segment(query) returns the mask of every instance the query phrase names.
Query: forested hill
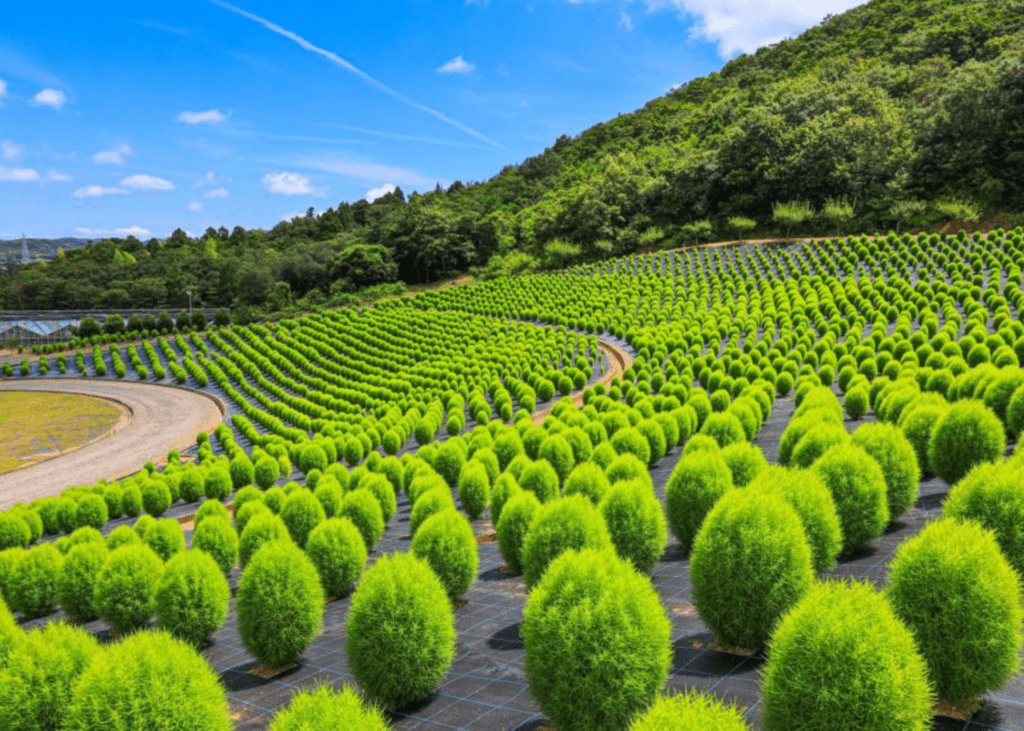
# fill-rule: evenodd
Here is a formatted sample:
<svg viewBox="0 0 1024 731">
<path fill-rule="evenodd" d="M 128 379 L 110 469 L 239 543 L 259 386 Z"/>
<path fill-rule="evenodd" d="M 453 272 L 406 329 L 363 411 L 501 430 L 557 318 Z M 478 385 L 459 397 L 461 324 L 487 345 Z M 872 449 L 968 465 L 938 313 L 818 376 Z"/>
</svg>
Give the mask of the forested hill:
<svg viewBox="0 0 1024 731">
<path fill-rule="evenodd" d="M 368 204 L 364 200 L 282 223 L 270 231 L 210 230 L 196 240 L 179 231 L 166 242 L 105 242 L 68 252 L 49 264 L 0 271 L 0 308 L 116 306 L 123 301 L 139 307 L 182 306 L 191 287 L 206 306 L 281 307 L 303 296 L 310 305 L 365 286 L 399 279 L 408 283 L 430 281 L 469 267 L 487 265 L 492 274 L 566 263 L 713 236 L 813 233 L 929 226 L 949 219 L 1024 213 L 1024 0 L 875 0 L 815 26 L 796 39 L 739 58 L 632 113 L 591 128 L 575 138 L 562 137 L 544 153 L 507 168 L 487 182 L 405 197 L 400 190 Z"/>
</svg>

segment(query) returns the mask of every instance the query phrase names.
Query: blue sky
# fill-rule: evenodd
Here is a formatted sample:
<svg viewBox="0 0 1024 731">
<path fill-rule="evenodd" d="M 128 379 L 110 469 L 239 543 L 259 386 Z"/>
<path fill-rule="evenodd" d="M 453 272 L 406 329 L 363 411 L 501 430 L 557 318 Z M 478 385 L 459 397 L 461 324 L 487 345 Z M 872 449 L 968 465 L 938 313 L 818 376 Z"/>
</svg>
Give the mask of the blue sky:
<svg viewBox="0 0 1024 731">
<path fill-rule="evenodd" d="M 165 236 L 178 226 L 195 234 L 210 226 L 268 227 L 311 206 L 319 210 L 401 186 L 407 192 L 490 178 L 504 167 L 540 152 L 562 134 L 574 135 L 596 123 L 635 109 L 680 83 L 720 68 L 725 59 L 802 31 L 826 15 L 859 4 L 850 0 L 482 0 L 379 0 L 375 3 L 253 0 L 182 0 L 172 3 L 105 2 L 18 3 L 5 9 L 0 34 L 0 236 Z"/>
</svg>

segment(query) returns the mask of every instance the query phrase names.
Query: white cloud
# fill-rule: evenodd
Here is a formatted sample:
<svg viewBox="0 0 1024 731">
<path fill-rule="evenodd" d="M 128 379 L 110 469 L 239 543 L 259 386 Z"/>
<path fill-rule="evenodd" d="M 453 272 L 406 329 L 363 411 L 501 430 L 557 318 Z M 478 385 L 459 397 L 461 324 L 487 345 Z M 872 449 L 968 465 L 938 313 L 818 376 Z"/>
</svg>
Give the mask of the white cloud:
<svg viewBox="0 0 1024 731">
<path fill-rule="evenodd" d="M 272 194 L 289 195 L 314 195 L 318 193 L 312 188 L 310 179 L 298 173 L 282 172 L 278 173 L 268 173 L 264 175 L 261 181 L 265 188 Z"/>
<path fill-rule="evenodd" d="M 116 195 L 125 194 L 129 191 L 120 188 L 112 187 L 105 187 L 98 185 L 90 185 L 74 191 L 73 196 L 79 198 L 99 197 L 109 195 Z"/>
<path fill-rule="evenodd" d="M 206 124 L 216 124 L 228 119 L 229 114 L 225 114 L 215 109 L 198 112 L 184 111 L 179 114 L 176 119 L 178 121 L 193 125 Z"/>
<path fill-rule="evenodd" d="M 203 208 L 203 203 L 200 201 L 190 201 L 187 205 L 187 209 L 192 212 L 202 212 Z"/>
<path fill-rule="evenodd" d="M 634 25 L 631 16 L 624 11 L 620 11 L 619 26 L 630 32 L 634 29 Z"/>
<path fill-rule="evenodd" d="M 8 91 L 8 85 L 6 81 L 0 78 L 0 101 L 7 95 Z"/>
<path fill-rule="evenodd" d="M 232 182 L 232 178 L 225 176 L 221 176 L 215 175 L 213 171 L 208 171 L 204 177 L 194 183 L 192 187 L 197 188 L 208 186 L 223 186 L 223 184 Z"/>
<path fill-rule="evenodd" d="M 83 235 L 90 236 L 122 236 L 120 237 L 134 236 L 138 238 L 148 237 L 152 235 L 150 230 L 136 225 L 129 227 L 125 227 L 110 229 L 95 229 L 84 227 L 76 227 L 76 232 Z"/>
<path fill-rule="evenodd" d="M 58 110 L 66 103 L 66 96 L 63 91 L 51 88 L 47 88 L 38 92 L 33 98 L 31 102 L 33 106 L 46 106 Z"/>
<path fill-rule="evenodd" d="M 364 197 L 367 202 L 371 203 L 383 196 L 393 192 L 396 190 L 396 186 L 392 183 L 387 183 L 383 185 L 369 190 L 368 189 Z"/>
<path fill-rule="evenodd" d="M 9 168 L 4 166 L 0 166 L 0 181 L 7 182 L 33 182 L 41 180 L 39 174 L 35 169 L 19 168 Z"/>
<path fill-rule="evenodd" d="M 132 155 L 132 150 L 130 146 L 122 142 L 110 149 L 101 151 L 92 156 L 92 160 L 97 163 L 121 165 L 125 163 L 125 157 Z"/>
<path fill-rule="evenodd" d="M 644 0 L 649 12 L 673 7 L 696 21 L 691 33 L 695 36 L 717 44 L 719 55 L 725 59 L 739 52 L 751 53 L 762 47 L 797 35 L 820 21 L 828 14 L 840 13 L 864 3 L 864 0 L 770 0 L 759 2 L 747 0 Z"/>
<path fill-rule="evenodd" d="M 46 179 L 51 182 L 73 182 L 74 179 L 72 177 L 54 170 L 50 170 L 48 174 Z"/>
<path fill-rule="evenodd" d="M 397 184 L 413 186 L 433 186 L 438 182 L 437 178 L 426 176 L 415 171 L 381 164 L 315 157 L 302 159 L 297 163 L 316 170 L 359 179 L 369 182 L 393 181 Z"/>
<path fill-rule="evenodd" d="M 11 161 L 15 160 L 21 157 L 25 150 L 24 146 L 20 145 L 9 140 L 4 140 L 0 145 L 0 153 L 4 160 Z"/>
<path fill-rule="evenodd" d="M 138 174 L 123 179 L 120 184 L 124 187 L 139 190 L 145 190 L 168 191 L 173 190 L 175 186 L 172 182 L 150 175 Z"/>
<path fill-rule="evenodd" d="M 219 187 L 205 193 L 205 197 L 212 199 L 226 198 L 230 196 L 230 192 L 225 188 Z"/>
<path fill-rule="evenodd" d="M 436 70 L 441 73 L 471 73 L 475 68 L 474 64 L 466 60 L 460 55 L 449 60 Z"/>
</svg>

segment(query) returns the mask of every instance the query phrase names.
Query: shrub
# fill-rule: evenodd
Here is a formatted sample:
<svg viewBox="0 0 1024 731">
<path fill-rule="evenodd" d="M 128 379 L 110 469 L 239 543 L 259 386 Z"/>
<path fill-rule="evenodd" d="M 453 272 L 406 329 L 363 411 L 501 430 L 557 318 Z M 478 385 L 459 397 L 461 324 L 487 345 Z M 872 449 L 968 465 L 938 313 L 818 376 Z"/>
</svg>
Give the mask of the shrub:
<svg viewBox="0 0 1024 731">
<path fill-rule="evenodd" d="M 593 451 L 589 460 L 605 469 L 618 455 L 608 440 L 599 444 Z"/>
<path fill-rule="evenodd" d="M 170 490 L 166 484 L 162 480 L 148 479 L 143 482 L 141 489 L 142 505 L 147 514 L 155 518 L 161 516 L 165 512 L 172 502 L 172 498 Z"/>
<path fill-rule="evenodd" d="M 743 487 L 747 485 L 762 471 L 767 468 L 768 464 L 761 449 L 747 442 L 730 445 L 722 449 L 720 454 L 730 471 L 732 478 L 732 484 L 737 487 Z"/>
<path fill-rule="evenodd" d="M 111 552 L 97 578 L 94 587 L 94 604 L 99 615 L 117 632 L 126 633 L 145 627 L 154 611 L 155 590 L 164 567 L 157 554 L 146 545 L 128 545 Z"/>
<path fill-rule="evenodd" d="M 389 708 L 397 708 L 425 698 L 436 689 L 447 672 L 455 654 L 456 635 L 454 617 L 443 585 L 425 561 L 407 553 L 395 553 L 384 556 L 367 571 L 353 595 L 347 621 L 346 651 L 353 674 L 373 702 Z"/>
<path fill-rule="evenodd" d="M 834 446 L 843 444 L 849 441 L 850 437 L 844 426 L 838 423 L 824 422 L 808 430 L 793 449 L 790 465 L 799 468 L 808 468 L 828 450 Z"/>
<path fill-rule="evenodd" d="M 640 716 L 634 719 L 629 727 L 629 731 L 664 731 L 668 729 L 702 729 L 708 731 L 746 731 L 747 726 L 739 709 L 734 705 L 726 705 L 707 694 L 691 690 L 681 694 L 660 697 Z"/>
<path fill-rule="evenodd" d="M 718 500 L 732 488 L 731 473 L 720 452 L 700 452 L 683 456 L 677 464 L 669 478 L 665 491 L 667 518 L 672 531 L 680 542 L 684 551 L 688 553 L 704 518 Z"/>
<path fill-rule="evenodd" d="M 916 503 L 921 475 L 914 448 L 899 429 L 891 424 L 874 423 L 859 426 L 852 435 L 853 443 L 861 448 L 878 463 L 886 483 L 890 518 L 894 519 L 904 513 Z"/>
<path fill-rule="evenodd" d="M 131 527 L 124 525 L 119 525 L 108 536 L 106 540 L 106 547 L 110 552 L 124 545 L 135 544 L 141 543 L 141 540 L 137 534 Z"/>
<path fill-rule="evenodd" d="M 123 486 L 122 505 L 123 514 L 130 517 L 135 517 L 139 515 L 142 509 L 141 492 L 135 484 Z"/>
<path fill-rule="evenodd" d="M 237 514 L 247 504 L 252 502 L 263 503 L 263 493 L 257 488 L 251 484 L 243 487 L 236 492 L 233 498 L 231 508 L 231 513 Z"/>
<path fill-rule="evenodd" d="M 628 561 L 640 572 L 650 572 L 663 554 L 668 532 L 666 521 L 660 502 L 652 491 L 648 483 L 642 480 L 619 481 L 611 486 L 600 504 L 600 512 L 604 519 L 614 547 L 619 557 Z"/>
<path fill-rule="evenodd" d="M 943 504 L 943 515 L 963 520 L 972 520 L 994 533 L 1004 556 L 1019 574 L 1024 575 L 1024 537 L 1020 528 L 1024 523 L 1024 486 L 1021 482 L 1021 472 L 1016 458 L 1011 462 L 978 465 L 950 490 Z"/>
<path fill-rule="evenodd" d="M 944 400 L 939 403 L 923 403 L 919 405 L 915 404 L 905 409 L 900 422 L 900 427 L 913 448 L 918 462 L 919 468 L 922 473 L 930 470 L 928 459 L 928 448 L 935 426 L 945 415 L 949 410 L 950 406 Z"/>
<path fill-rule="evenodd" d="M 843 553 L 850 553 L 881 536 L 890 519 L 886 484 L 880 466 L 863 450 L 852 443 L 833 447 L 814 464 L 813 469 L 832 494 L 843 531 Z"/>
<path fill-rule="evenodd" d="M 952 486 L 969 472 L 972 467 L 983 462 L 992 462 L 1002 457 L 1005 450 L 1005 435 L 1003 425 L 995 414 L 978 401 L 968 400 L 954 403 L 948 411 L 936 424 L 932 433 L 928 448 L 929 464 L 933 472 Z"/>
<path fill-rule="evenodd" d="M 255 477 L 255 471 L 253 463 L 244 453 L 242 453 L 230 460 L 229 471 L 233 487 L 236 490 L 253 485 Z"/>
<path fill-rule="evenodd" d="M 322 447 L 314 443 L 307 443 L 302 449 L 299 455 L 298 464 L 300 471 L 306 474 L 315 469 L 323 472 L 329 465 L 329 461 L 325 452 Z"/>
<path fill-rule="evenodd" d="M 466 456 L 461 444 L 460 438 L 456 437 L 448 440 L 442 444 L 437 453 L 433 467 L 449 486 L 455 486 L 456 482 L 466 460 Z"/>
<path fill-rule="evenodd" d="M 286 526 L 279 516 L 272 513 L 256 515 L 246 526 L 239 539 L 239 562 L 244 569 L 258 550 L 267 543 L 283 539 L 291 539 Z"/>
<path fill-rule="evenodd" d="M 218 517 L 230 520 L 230 514 L 227 508 L 220 502 L 216 500 L 206 500 L 198 509 L 194 522 L 194 525 L 197 529 L 207 518 Z"/>
<path fill-rule="evenodd" d="M 452 509 L 447 509 L 433 515 L 424 522 L 417 531 L 412 541 L 411 550 L 413 554 L 425 560 L 444 585 L 449 599 L 453 602 L 459 599 L 472 585 L 476 578 L 479 565 L 479 556 L 475 536 L 471 525 L 462 515 Z"/>
<path fill-rule="evenodd" d="M 591 462 L 585 462 L 576 466 L 565 480 L 564 495 L 568 497 L 575 494 L 586 496 L 595 506 L 599 504 L 610 486 L 609 479 L 599 465 Z"/>
<path fill-rule="evenodd" d="M 652 583 L 622 560 L 604 550 L 567 551 L 553 561 L 545 576 L 529 595 L 521 630 L 526 657 L 525 671 L 530 690 L 544 714 L 562 731 L 624 728 L 633 717 L 650 705 L 666 682 L 672 657 L 671 626 Z"/>
<path fill-rule="evenodd" d="M 306 544 L 306 552 L 316 568 L 325 594 L 329 597 L 340 597 L 345 595 L 362 574 L 367 560 L 367 550 L 362 536 L 354 524 L 348 518 L 330 518 L 319 524 L 310 534 Z"/>
<path fill-rule="evenodd" d="M 14 617 L 3 602 L 0 602 L 0 670 L 4 667 L 10 654 L 20 645 L 24 638 L 24 633 L 18 625 Z M 0 552 L 0 556 L 4 555 Z"/>
<path fill-rule="evenodd" d="M 239 538 L 236 532 L 225 518 L 218 518 L 214 517 L 205 521 L 193 531 L 191 546 L 193 550 L 201 551 L 211 556 L 224 575 L 228 574 L 238 560 L 239 548 Z"/>
<path fill-rule="evenodd" d="M 501 512 L 501 516 L 496 526 L 496 533 L 501 553 L 512 573 L 520 573 L 522 569 L 522 550 L 523 542 L 534 521 L 542 505 L 532 491 L 521 491 L 508 499 Z"/>
<path fill-rule="evenodd" d="M 320 503 L 323 508 L 326 519 L 334 517 L 344 497 L 344 492 L 336 479 L 328 477 L 319 482 L 313 494 Z"/>
<path fill-rule="evenodd" d="M 87 631 L 58 622 L 52 623 L 24 635 L 23 639 L 7 658 L 6 665 L 0 673 L 0 727 L 13 731 L 23 729 L 58 729 L 64 727 L 64 720 L 76 681 L 92 660 L 101 650 L 98 641 Z"/>
<path fill-rule="evenodd" d="M 776 622 L 797 603 L 814 582 L 810 547 L 798 514 L 779 494 L 766 491 L 751 492 L 734 490 L 723 496 L 709 512 L 694 541 L 690 562 L 695 604 L 704 622 L 722 644 L 755 649 L 764 647 Z"/>
<path fill-rule="evenodd" d="M 302 489 L 293 492 L 285 500 L 281 509 L 280 516 L 288 530 L 292 539 L 300 548 L 304 547 L 309 534 L 326 517 L 323 507 L 310 490 Z"/>
<path fill-rule="evenodd" d="M 75 520 L 75 526 L 80 527 L 88 526 L 98 529 L 102 528 L 107 522 L 109 513 L 106 501 L 101 496 L 94 494 L 84 495 L 78 502 Z"/>
<path fill-rule="evenodd" d="M 522 439 L 515 429 L 506 429 L 502 434 L 495 439 L 493 450 L 498 458 L 500 469 L 505 470 L 511 461 L 516 457 L 525 453 Z"/>
<path fill-rule="evenodd" d="M 366 489 L 375 497 L 380 505 L 385 525 L 389 522 L 397 510 L 397 500 L 394 488 L 389 480 L 384 475 L 368 473 L 358 482 L 358 489 Z"/>
<path fill-rule="evenodd" d="M 299 548 L 289 541 L 276 540 L 264 545 L 250 560 L 240 578 L 236 602 L 239 633 L 245 646 L 261 664 L 268 668 L 279 668 L 296 661 L 311 640 L 320 632 L 323 614 L 324 596 L 317 571 L 313 563 Z"/>
<path fill-rule="evenodd" d="M 747 435 L 738 417 L 730 412 L 722 412 L 709 415 L 700 429 L 701 434 L 712 437 L 720 447 L 747 441 Z"/>
<path fill-rule="evenodd" d="M 36 510 L 23 504 L 17 504 L 7 512 L 0 512 L 0 516 L 11 515 L 23 521 L 29 529 L 30 538 L 29 542 L 37 541 L 43 534 L 43 523 L 41 518 Z"/>
<path fill-rule="evenodd" d="M 497 526 L 504 506 L 511 497 L 521 491 L 515 479 L 509 473 L 503 473 L 496 481 L 491 492 L 490 501 L 490 518 L 493 526 Z"/>
<path fill-rule="evenodd" d="M 222 501 L 230 495 L 232 488 L 232 481 L 230 473 L 227 470 L 220 467 L 215 467 L 207 472 L 204 481 L 204 489 L 205 495 L 209 500 Z"/>
<path fill-rule="evenodd" d="M 180 476 L 178 485 L 180 498 L 185 502 L 189 503 L 198 501 L 204 494 L 204 481 L 201 472 L 193 466 L 189 466 L 180 472 Z"/>
<path fill-rule="evenodd" d="M 147 545 L 160 557 L 162 561 L 166 561 L 179 552 L 185 550 L 186 544 L 183 530 L 177 520 L 169 518 L 159 520 L 147 529 L 142 541 Z"/>
<path fill-rule="evenodd" d="M 2 512 L 0 516 L 0 550 L 25 546 L 31 541 L 32 537 L 31 529 L 25 520 L 10 512 Z"/>
<path fill-rule="evenodd" d="M 87 526 L 75 530 L 70 536 L 66 537 L 66 549 L 61 552 L 66 553 L 71 548 L 75 546 L 90 542 L 105 543 L 103 535 L 97 529 Z"/>
<path fill-rule="evenodd" d="M 45 616 L 53 612 L 57 602 L 57 582 L 64 559 L 60 552 L 52 545 L 43 543 L 26 552 L 14 568 L 8 582 L 6 594 L 9 600 L 11 610 L 19 612 L 26 618 L 35 618 Z"/>
<path fill-rule="evenodd" d="M 553 466 L 545 460 L 538 460 L 527 465 L 522 471 L 518 479 L 520 488 L 534 493 L 541 503 L 546 503 L 556 499 L 559 495 L 559 477 Z"/>
<path fill-rule="evenodd" d="M 121 731 L 136 729 L 171 729 L 200 728 L 212 731 L 230 731 L 232 724 L 224 689 L 215 673 L 193 648 L 163 632 L 135 634 L 97 654 L 79 679 L 68 712 L 65 728 L 74 731 L 86 731 L 99 728 Z"/>
<path fill-rule="evenodd" d="M 276 483 L 280 476 L 280 464 L 276 459 L 268 455 L 264 455 L 257 460 L 254 467 L 254 483 L 264 490 L 268 489 Z"/>
<path fill-rule="evenodd" d="M 767 662 L 762 673 L 763 723 L 767 731 L 852 729 L 856 728 L 925 730 L 932 726 L 932 696 L 925 664 L 917 651 L 913 635 L 894 614 L 888 602 L 867 583 L 826 582 L 813 587 L 802 600 L 780 623 L 772 635 Z"/>
<path fill-rule="evenodd" d="M 890 583 L 886 592 L 896 613 L 913 632 L 940 697 L 955 704 L 970 700 L 1005 683 L 1019 669 L 1023 615 L 1019 578 L 999 550 L 994 534 L 971 522 L 961 523 L 953 518 L 933 523 L 900 546 L 890 566 Z"/>
<path fill-rule="evenodd" d="M 621 481 L 642 480 L 653 487 L 647 465 L 631 453 L 625 453 L 616 457 L 606 469 L 605 473 L 610 485 Z"/>
<path fill-rule="evenodd" d="M 645 464 L 651 463 L 651 450 L 648 441 L 640 431 L 632 427 L 625 427 L 616 431 L 610 441 L 617 454 L 632 454 Z"/>
<path fill-rule="evenodd" d="M 353 731 L 388 731 L 389 726 L 381 712 L 372 706 L 365 705 L 357 693 L 346 685 L 339 694 L 327 685 L 318 685 L 311 690 L 293 694 L 287 706 L 279 710 L 270 722 L 269 731 L 310 731 L 314 729 L 349 729 Z"/>
<path fill-rule="evenodd" d="M 583 496 L 571 496 L 544 505 L 537 514 L 523 541 L 521 557 L 525 582 L 528 588 L 534 587 L 541 579 L 550 563 L 566 550 L 590 548 L 601 550 L 612 548 L 611 538 L 601 513 Z"/>
<path fill-rule="evenodd" d="M 538 453 L 538 460 L 546 460 L 554 468 L 557 475 L 559 484 L 567 478 L 575 464 L 575 458 L 572 448 L 567 440 L 559 434 L 548 436 L 541 444 Z"/>
<path fill-rule="evenodd" d="M 471 520 L 477 520 L 486 508 L 489 498 L 490 489 L 488 473 L 484 465 L 476 461 L 468 461 L 461 471 L 458 480 L 458 495 L 464 509 Z"/>
<path fill-rule="evenodd" d="M 369 490 L 358 489 L 346 495 L 338 512 L 338 517 L 348 518 L 358 529 L 364 540 L 365 546 L 368 552 L 372 551 L 378 542 L 384 530 L 384 521 L 379 502 Z"/>
<path fill-rule="evenodd" d="M 202 551 L 185 551 L 174 556 L 166 565 L 156 589 L 155 600 L 158 625 L 176 637 L 196 647 L 223 625 L 228 613 L 231 595 L 230 588 L 221 568 L 210 555 Z"/>
<path fill-rule="evenodd" d="M 687 455 L 695 452 L 706 451 L 717 451 L 721 449 L 714 438 L 704 434 L 696 434 L 687 441 L 682 454 Z"/>
<path fill-rule="evenodd" d="M 275 486 L 268 489 L 264 494 L 263 501 L 265 506 L 275 515 L 279 513 L 284 500 L 287 496 L 283 488 L 278 486 Z"/>
<path fill-rule="evenodd" d="M 109 552 L 103 543 L 90 542 L 73 547 L 64 559 L 56 585 L 56 599 L 72 621 L 79 623 L 84 623 L 95 619 L 97 615 L 94 600 L 94 584 L 108 556 Z"/>
</svg>

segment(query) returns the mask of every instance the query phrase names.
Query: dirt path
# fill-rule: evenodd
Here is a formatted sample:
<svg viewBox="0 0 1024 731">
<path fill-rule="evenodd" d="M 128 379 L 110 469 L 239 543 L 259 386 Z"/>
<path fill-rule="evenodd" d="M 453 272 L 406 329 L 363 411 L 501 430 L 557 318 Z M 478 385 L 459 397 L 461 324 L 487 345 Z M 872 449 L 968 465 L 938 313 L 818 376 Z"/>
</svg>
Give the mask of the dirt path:
<svg viewBox="0 0 1024 731">
<path fill-rule="evenodd" d="M 599 345 L 608 357 L 610 368 L 599 381 L 607 387 L 614 377 L 621 377 L 622 373 L 633 364 L 634 360 L 632 356 L 620 347 L 599 339 Z M 541 411 L 533 413 L 532 420 L 534 424 L 541 425 L 553 409 L 554 403 Z M 579 408 L 583 408 L 583 392 L 579 391 L 572 396 L 572 400 Z"/>
<path fill-rule="evenodd" d="M 107 437 L 66 454 L 0 476 L 0 509 L 6 509 L 16 502 L 57 494 L 70 485 L 91 485 L 103 478 L 110 480 L 120 479 L 141 470 L 147 461 L 164 462 L 169 451 L 185 449 L 194 444 L 198 431 L 212 431 L 224 418 L 224 405 L 208 395 L 189 390 L 139 383 L 77 379 L 23 380 L 0 381 L 0 391 L 46 391 L 78 394 L 109 399 L 127 408 L 132 416 L 128 423 Z"/>
</svg>

